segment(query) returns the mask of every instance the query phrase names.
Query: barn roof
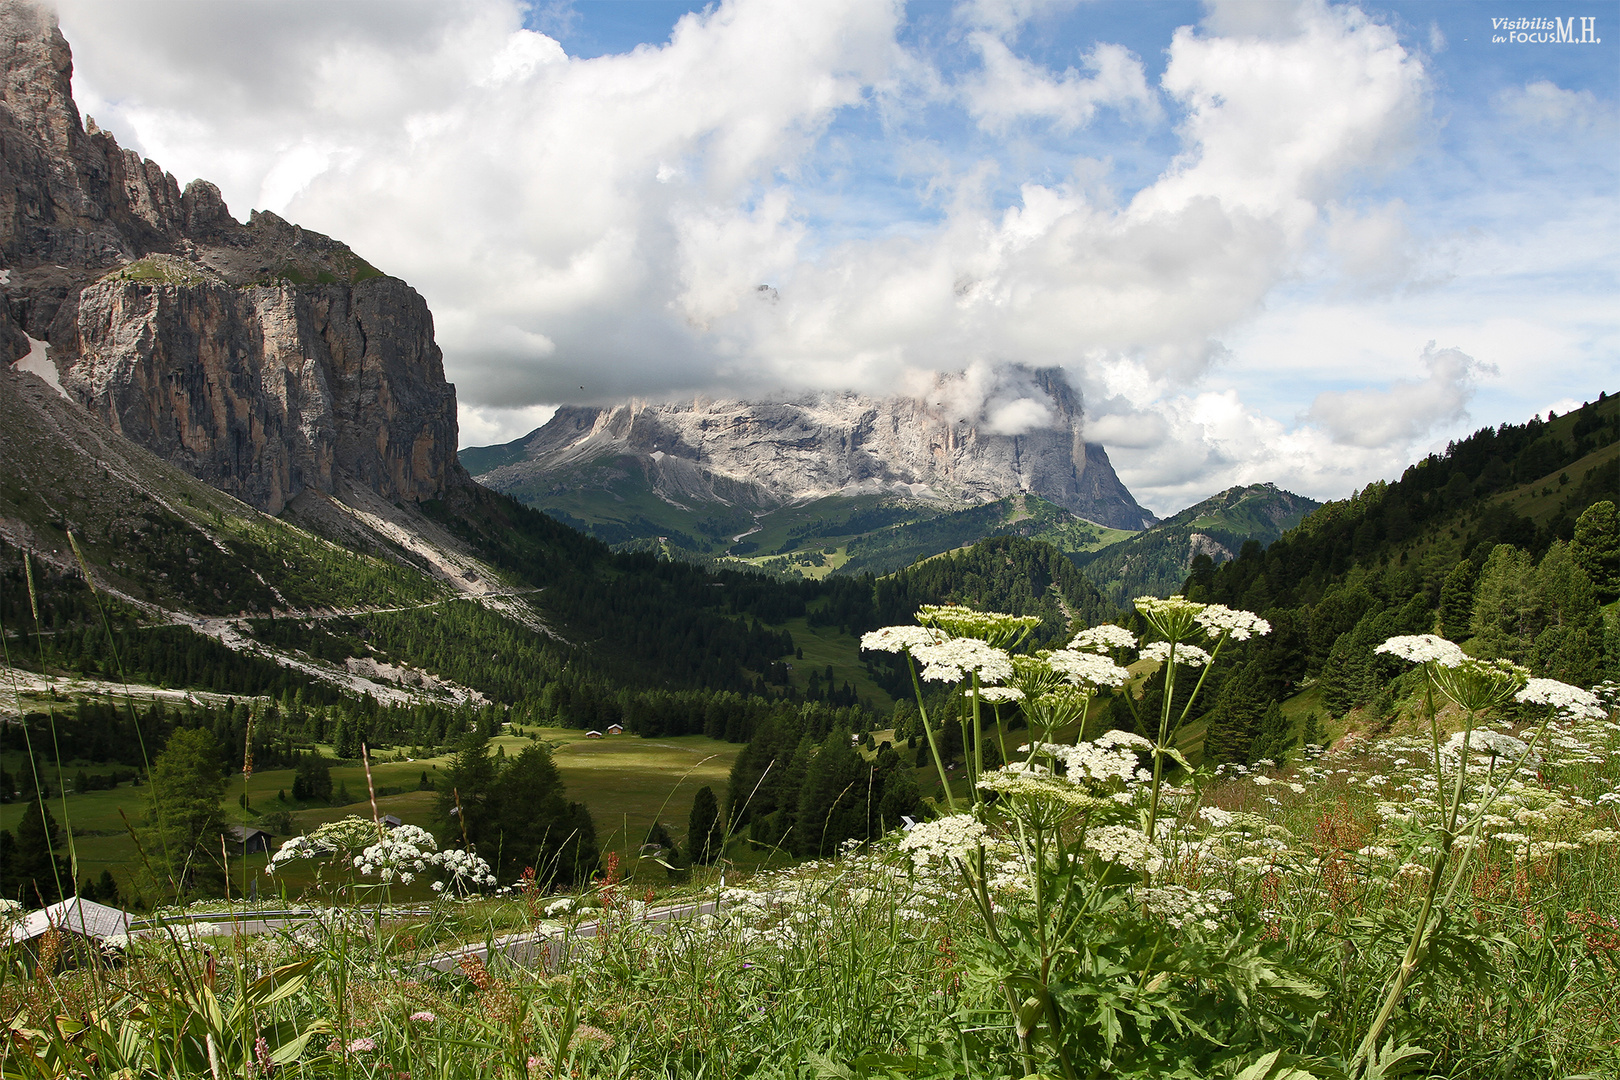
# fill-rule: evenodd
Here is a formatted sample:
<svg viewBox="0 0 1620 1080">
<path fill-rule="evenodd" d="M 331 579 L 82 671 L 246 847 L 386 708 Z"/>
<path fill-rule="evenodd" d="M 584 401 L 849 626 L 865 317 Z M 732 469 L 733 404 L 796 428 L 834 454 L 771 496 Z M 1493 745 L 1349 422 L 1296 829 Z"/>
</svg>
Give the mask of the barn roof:
<svg viewBox="0 0 1620 1080">
<path fill-rule="evenodd" d="M 9 938 L 15 944 L 34 939 L 42 935 L 52 926 L 93 938 L 103 938 L 116 934 L 128 933 L 132 917 L 127 912 L 92 901 L 74 897 L 32 912 L 10 929 Z"/>
</svg>

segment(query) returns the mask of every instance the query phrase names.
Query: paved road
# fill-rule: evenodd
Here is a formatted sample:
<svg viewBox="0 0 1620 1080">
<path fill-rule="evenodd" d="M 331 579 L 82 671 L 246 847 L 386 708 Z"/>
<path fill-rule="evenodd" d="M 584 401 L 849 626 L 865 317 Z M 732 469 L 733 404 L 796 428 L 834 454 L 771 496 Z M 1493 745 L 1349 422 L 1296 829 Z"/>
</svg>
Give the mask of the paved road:
<svg viewBox="0 0 1620 1080">
<path fill-rule="evenodd" d="M 602 920 L 596 919 L 567 928 L 560 936 L 538 930 L 507 935 L 486 942 L 465 944 L 430 957 L 421 964 L 424 971 L 448 972 L 461 966 L 463 960 L 473 958 L 487 963 L 493 954 L 499 954 L 507 961 L 523 965 L 542 964 L 549 969 L 557 968 L 567 956 L 569 942 L 594 938 L 600 931 Z M 172 929 L 189 937 L 250 936 L 302 926 L 317 921 L 312 912 L 259 912 L 246 916 L 215 914 L 168 920 L 164 924 L 133 927 L 130 936 L 163 937 Z M 720 904 L 717 899 L 676 904 L 650 909 L 636 918 L 639 923 L 675 923 L 718 911 Z M 419 910 L 389 911 L 389 917 L 425 913 Z"/>
<path fill-rule="evenodd" d="M 432 957 L 423 964 L 424 969 L 447 972 L 460 966 L 463 960 L 469 958 L 487 962 L 493 953 L 498 953 L 511 962 L 524 965 L 542 963 L 549 969 L 559 966 L 566 955 L 568 941 L 594 938 L 599 932 L 601 920 L 576 924 L 560 937 L 544 932 L 528 932 L 504 936 L 485 943 L 471 943 Z M 702 914 L 711 914 L 719 909 L 719 900 L 706 900 L 651 909 L 639 917 L 637 922 L 666 923 L 688 920 Z"/>
</svg>

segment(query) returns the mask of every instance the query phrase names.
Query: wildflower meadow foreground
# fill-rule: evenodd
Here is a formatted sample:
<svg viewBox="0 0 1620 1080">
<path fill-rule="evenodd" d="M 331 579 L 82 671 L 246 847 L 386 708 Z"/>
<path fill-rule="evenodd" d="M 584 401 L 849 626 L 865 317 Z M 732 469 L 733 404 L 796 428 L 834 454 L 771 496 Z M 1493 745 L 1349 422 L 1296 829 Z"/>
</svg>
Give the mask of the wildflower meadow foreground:
<svg viewBox="0 0 1620 1080">
<path fill-rule="evenodd" d="M 1138 632 L 1106 624 L 1081 631 L 1056 651 L 1024 648 L 1036 620 L 948 606 L 923 607 L 916 623 L 867 633 L 862 647 L 903 657 L 912 672 L 927 750 L 941 781 L 931 817 L 834 857 L 737 880 L 718 865 L 674 886 L 654 863 L 608 869 L 586 892 L 551 896 L 533 883 L 492 896 L 487 867 L 467 852 L 441 853 L 426 832 L 392 834 L 360 818 L 326 827 L 276 856 L 322 862 L 307 919 L 255 936 L 200 937 L 171 929 L 127 936 L 94 962 L 58 972 L 51 958 L 12 950 L 3 998 L 10 1025 L 4 1076 L 616 1077 L 1220 1077 L 1261 1080 L 1343 1077 L 1613 1077 L 1620 1074 L 1620 734 L 1613 686 L 1574 688 L 1426 635 L 1391 637 L 1378 650 L 1401 664 L 1402 720 L 1381 737 L 1354 736 L 1253 765 L 1196 767 L 1178 742 L 1223 654 L 1271 628 L 1251 613 L 1173 598 L 1137 600 Z M 390 902 L 391 884 L 434 874 L 436 900 L 413 909 Z M 1136 709 L 1133 730 L 1104 729 L 1098 702 L 1119 696 Z M 950 769 L 940 739 L 946 720 L 962 723 L 964 767 Z M 528 963 L 511 963 L 497 944 L 509 934 L 531 943 Z M 1162 678 L 1162 694 L 1137 696 L 1146 672 Z"/>
</svg>

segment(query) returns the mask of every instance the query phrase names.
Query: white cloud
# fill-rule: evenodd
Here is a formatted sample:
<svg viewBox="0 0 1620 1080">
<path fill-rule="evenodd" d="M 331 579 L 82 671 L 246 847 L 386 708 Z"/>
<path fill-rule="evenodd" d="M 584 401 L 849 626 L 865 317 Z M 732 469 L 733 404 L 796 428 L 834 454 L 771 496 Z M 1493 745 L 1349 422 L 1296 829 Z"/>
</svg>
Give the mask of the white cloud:
<svg viewBox="0 0 1620 1080">
<path fill-rule="evenodd" d="M 1336 444 L 1368 448 L 1407 447 L 1440 424 L 1466 419 L 1466 407 L 1479 377 L 1500 374 L 1493 365 L 1481 363 L 1456 348 L 1437 349 L 1431 340 L 1419 361 L 1429 371 L 1425 380 L 1397 380 L 1384 390 L 1361 389 L 1318 394 L 1307 413 L 1309 420 L 1325 429 Z"/>
<path fill-rule="evenodd" d="M 461 446 L 495 445 L 510 442 L 522 437 L 547 423 L 557 411 L 557 406 L 543 405 L 508 408 L 474 405 L 464 402 L 458 402 L 458 413 Z"/>
<path fill-rule="evenodd" d="M 1083 68 L 1094 75 L 1084 77 L 1072 67 L 1056 76 L 1028 60 L 1015 54 L 1003 39 L 984 30 L 969 34 L 969 41 L 979 53 L 983 67 L 978 75 L 968 80 L 962 91 L 970 113 L 986 131 L 1003 132 L 1018 119 L 1032 117 L 1048 119 L 1058 131 L 1071 131 L 1089 123 L 1099 106 L 1108 106 L 1145 119 L 1157 119 L 1162 111 L 1147 84 L 1141 62 L 1127 50 L 1116 44 L 1099 43 L 1083 57 Z"/>
<path fill-rule="evenodd" d="M 1546 78 L 1503 91 L 1497 95 L 1496 103 L 1500 111 L 1515 124 L 1523 126 L 1589 126 L 1598 119 L 1602 111 L 1595 95 L 1590 90 L 1574 91 L 1563 89 Z"/>
<path fill-rule="evenodd" d="M 1171 511 L 1230 483 L 1269 479 L 1320 498 L 1399 469 L 1414 445 L 1458 420 L 1488 363 L 1522 386 L 1554 365 L 1600 379 L 1617 335 L 1600 302 L 1561 290 L 1553 318 L 1541 293 L 1519 307 L 1493 281 L 1612 265 L 1613 187 L 1559 196 L 1561 217 L 1500 229 L 1520 194 L 1469 181 L 1466 217 L 1439 226 L 1435 206 L 1362 182 L 1390 176 L 1433 134 L 1425 64 L 1386 26 L 1343 3 L 1212 3 L 1202 24 L 1169 33 L 1160 83 L 1123 46 L 1089 42 L 1061 72 L 1036 62 L 1019 44 L 1051 9 L 1029 0 L 964 4 L 953 23 L 965 73 L 902 41 L 900 0 L 728 0 L 680 20 L 667 43 L 585 60 L 524 25 L 517 0 L 327 5 L 62 2 L 84 109 L 177 175 L 218 181 L 235 213 L 265 207 L 338 237 L 427 296 L 463 407 L 463 444 L 508 440 L 532 428 L 543 403 L 714 390 L 738 395 L 801 388 L 884 390 L 931 386 L 936 370 L 967 372 L 944 386 L 955 409 L 1011 432 L 1050 422 L 1038 390 L 1000 381 L 1004 363 L 1064 366 L 1088 395 L 1087 437 L 1107 444 L 1127 481 L 1155 511 Z M 1173 139 L 1168 166 L 1116 194 L 1107 161 L 1062 157 L 1105 108 L 1143 138 Z M 1497 113 L 1529 126 L 1607 123 L 1604 102 L 1541 80 L 1495 98 Z M 880 227 L 827 229 L 822 221 L 882 181 L 898 215 Z M 1426 378 L 1409 380 L 1413 345 L 1435 336 L 1471 363 L 1432 352 Z M 948 145 L 927 117 L 945 109 L 973 139 Z M 838 126 L 851 115 L 882 130 L 864 145 Z M 1565 381 L 1545 392 L 1548 401 L 1580 393 Z M 1180 119 L 1167 133 L 1161 101 Z"/>
<path fill-rule="evenodd" d="M 254 7 L 237 23 L 212 6 L 192 20 L 192 5 L 150 7 L 67 0 L 64 19 L 80 53 L 81 86 L 114 130 L 175 170 L 214 176 L 239 214 L 255 201 L 347 241 L 370 261 L 415 283 L 435 310 L 448 367 L 467 400 L 565 400 L 625 393 L 654 394 L 714 386 L 745 393 L 781 386 L 892 388 L 912 370 L 960 369 L 982 360 L 1082 366 L 1081 355 L 1118 354 L 1187 378 L 1207 369 L 1213 337 L 1256 310 L 1271 288 L 1297 270 L 1331 198 L 1349 172 L 1383 165 L 1422 112 L 1423 72 L 1388 31 L 1347 8 L 1301 5 L 1286 36 L 1225 38 L 1189 28 L 1174 36 L 1163 87 L 1187 107 L 1182 154 L 1165 175 L 1122 207 L 1095 183 L 1095 162 L 1079 161 L 1069 179 L 1025 184 L 1012 206 L 996 206 L 986 182 L 999 166 L 932 179 L 946 206 L 937 225 L 811 246 L 798 174 L 837 114 L 915 90 L 978 100 L 983 120 L 1042 115 L 1062 126 L 1083 125 L 1098 105 L 1152 105 L 1139 62 L 1114 45 L 1088 52 L 1089 74 L 1044 72 L 1009 49 L 1025 6 L 983 8 L 974 29 L 1005 94 L 996 104 L 984 79 L 952 89 L 898 45 L 896 4 L 735 0 L 679 21 L 667 45 L 587 60 L 568 58 L 551 38 L 522 28 L 519 8 L 503 0 L 452 6 Z M 759 284 L 773 285 L 780 302 L 759 303 Z"/>
</svg>

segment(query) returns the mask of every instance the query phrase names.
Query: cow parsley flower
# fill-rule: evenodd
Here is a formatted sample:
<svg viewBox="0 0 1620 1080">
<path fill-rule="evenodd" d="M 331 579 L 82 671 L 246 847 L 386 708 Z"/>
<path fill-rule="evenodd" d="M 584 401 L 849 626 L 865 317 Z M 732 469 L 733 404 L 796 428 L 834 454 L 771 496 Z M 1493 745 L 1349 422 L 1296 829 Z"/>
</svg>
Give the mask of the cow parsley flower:
<svg viewBox="0 0 1620 1080">
<path fill-rule="evenodd" d="M 910 855 L 918 869 L 964 857 L 988 837 L 988 828 L 969 814 L 955 814 L 919 824 L 907 832 L 899 848 Z"/>
<path fill-rule="evenodd" d="M 1522 704 L 1539 704 L 1551 706 L 1572 719 L 1602 720 L 1606 714 L 1597 695 L 1593 693 L 1557 680 L 1542 678 L 1529 678 L 1525 685 L 1515 696 L 1515 700 Z"/>
<path fill-rule="evenodd" d="M 1444 667 L 1455 667 L 1465 659 L 1466 655 L 1461 648 L 1451 641 L 1433 634 L 1393 636 L 1375 648 L 1374 652 L 1392 655 L 1416 663 L 1432 662 Z"/>
<path fill-rule="evenodd" d="M 437 843 L 427 831 L 415 825 L 401 824 L 382 836 L 377 843 L 371 844 L 353 859 L 353 864 L 368 876 L 374 874 L 386 883 L 397 878 L 403 883 L 410 884 L 416 874 L 426 871 L 437 849 Z"/>
<path fill-rule="evenodd" d="M 1033 746 L 1034 754 L 1044 754 L 1065 765 L 1070 783 L 1086 781 L 1101 783 L 1117 780 L 1128 784 L 1136 780 L 1139 763 L 1135 748 L 1112 740 L 1106 744 L 1100 741 L 1069 744 L 1038 743 Z"/>
<path fill-rule="evenodd" d="M 922 646 L 939 644 L 948 638 L 943 631 L 930 627 L 910 625 L 886 627 L 866 633 L 861 638 L 860 646 L 862 650 L 896 653 L 912 651 Z"/>
<path fill-rule="evenodd" d="M 1122 685 L 1129 677 L 1129 672 L 1111 661 L 1108 657 L 1089 652 L 1070 650 L 1057 650 L 1045 657 L 1053 671 L 1065 677 L 1074 685 L 1087 684 L 1098 687 L 1116 687 Z"/>
<path fill-rule="evenodd" d="M 1179 643 L 1174 646 L 1174 658 L 1177 663 L 1190 667 L 1203 667 L 1211 662 L 1211 655 L 1201 648 L 1183 643 Z M 1171 642 L 1161 641 L 1146 645 L 1140 652 L 1140 659 L 1155 661 L 1162 663 L 1167 662 L 1172 656 Z"/>
<path fill-rule="evenodd" d="M 1019 701 L 1025 699 L 1025 693 L 1021 690 L 1012 687 L 994 686 L 985 686 L 980 688 L 979 695 L 984 702 L 995 704 L 1001 704 Z"/>
<path fill-rule="evenodd" d="M 1010 796 L 1058 802 L 1074 810 L 1090 810 L 1108 805 L 1107 801 L 1087 794 L 1083 789 L 1068 781 L 1054 776 L 1042 766 L 1025 763 L 1014 763 L 982 774 L 978 782 L 978 788 Z"/>
<path fill-rule="evenodd" d="M 461 891 L 495 884 L 496 880 L 487 862 L 471 852 L 457 849 L 447 849 L 433 858 L 450 876 L 449 885 Z"/>
<path fill-rule="evenodd" d="M 1106 652 L 1114 648 L 1134 649 L 1138 643 L 1136 636 L 1124 628 L 1111 624 L 1103 624 L 1080 632 L 1068 643 L 1070 649 L 1094 652 Z"/>
<path fill-rule="evenodd" d="M 1245 641 L 1255 634 L 1262 635 L 1269 634 L 1271 629 L 1269 622 L 1250 612 L 1231 608 L 1218 604 L 1210 604 L 1194 616 L 1194 621 L 1203 628 L 1208 638 L 1217 639 L 1225 635 L 1236 641 Z"/>
<path fill-rule="evenodd" d="M 1185 639 L 1195 625 L 1194 618 L 1205 609 L 1205 605 L 1190 601 L 1180 596 L 1165 598 L 1142 596 L 1132 601 L 1136 609 L 1143 617 L 1164 639 L 1178 641 Z"/>
<path fill-rule="evenodd" d="M 1163 861 L 1152 842 L 1145 833 L 1135 827 L 1123 825 L 1106 825 L 1087 830 L 1083 843 L 1085 847 L 1095 852 L 1103 859 L 1123 866 L 1155 872 L 1162 867 Z"/>
<path fill-rule="evenodd" d="M 921 646 L 913 650 L 912 655 L 923 667 L 921 678 L 926 681 L 959 682 L 967 678 L 969 673 L 977 672 L 982 682 L 1001 683 L 1013 675 L 1013 666 L 1006 653 L 1001 650 L 974 638 L 955 638 L 936 645 Z"/>
<path fill-rule="evenodd" d="M 1042 621 L 1039 616 L 1019 616 L 996 612 L 982 612 L 960 605 L 924 605 L 917 611 L 916 620 L 925 627 L 935 627 L 955 637 L 976 639 L 997 647 L 1008 647 L 1020 640 Z"/>
<path fill-rule="evenodd" d="M 1485 730 L 1476 730 L 1466 737 L 1469 751 L 1474 754 L 1505 758 L 1515 761 L 1529 750 L 1528 743 L 1500 732 Z M 1465 739 L 1465 733 L 1457 732 L 1441 747 L 1442 759 L 1455 760 L 1460 756 Z M 1532 752 L 1526 760 L 1532 764 L 1539 764 L 1541 756 Z"/>
<path fill-rule="evenodd" d="M 1144 750 L 1151 750 L 1154 745 L 1151 741 L 1138 734 L 1118 729 L 1114 729 L 1100 735 L 1092 741 L 1095 746 L 1106 749 L 1112 749 L 1120 747 L 1126 747 Z"/>
</svg>

